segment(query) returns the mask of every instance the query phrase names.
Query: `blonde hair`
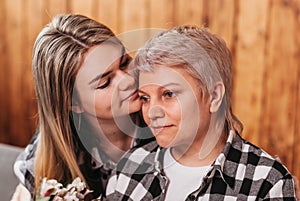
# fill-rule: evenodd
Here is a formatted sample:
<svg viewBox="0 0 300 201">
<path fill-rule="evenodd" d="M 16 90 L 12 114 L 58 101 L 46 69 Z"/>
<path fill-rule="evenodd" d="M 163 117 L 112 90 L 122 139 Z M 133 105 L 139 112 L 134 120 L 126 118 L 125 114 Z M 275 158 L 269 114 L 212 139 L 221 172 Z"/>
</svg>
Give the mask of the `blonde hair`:
<svg viewBox="0 0 300 201">
<path fill-rule="evenodd" d="M 84 181 L 84 177 L 77 163 L 77 159 L 76 155 L 79 148 L 79 144 L 76 131 L 74 129 L 73 118 L 71 109 L 73 88 L 77 73 L 84 59 L 85 55 L 90 48 L 103 42 L 115 36 L 109 28 L 87 17 L 80 15 L 65 14 L 55 16 L 51 22 L 43 28 L 37 37 L 33 49 L 32 66 L 38 106 L 40 135 L 36 152 L 34 166 L 36 191 L 40 183 L 41 179 L 45 177 L 58 180 L 63 183 L 68 182 L 78 176 Z"/>
<path fill-rule="evenodd" d="M 232 65 L 230 52 L 223 39 L 218 36 L 213 34 L 206 28 L 201 28 L 194 26 L 179 26 L 172 29 L 162 32 L 151 39 L 142 47 L 138 50 L 134 60 L 134 64 L 138 69 L 140 71 L 151 71 L 155 65 L 162 65 L 172 67 L 177 67 L 184 68 L 188 73 L 199 81 L 199 86 L 203 97 L 211 90 L 214 83 L 218 81 L 222 81 L 225 87 L 225 94 L 219 111 L 220 121 L 225 121 L 225 127 L 226 131 L 233 129 L 239 133 L 241 133 L 243 129 L 243 125 L 233 113 L 231 104 L 232 80 Z"/>
</svg>

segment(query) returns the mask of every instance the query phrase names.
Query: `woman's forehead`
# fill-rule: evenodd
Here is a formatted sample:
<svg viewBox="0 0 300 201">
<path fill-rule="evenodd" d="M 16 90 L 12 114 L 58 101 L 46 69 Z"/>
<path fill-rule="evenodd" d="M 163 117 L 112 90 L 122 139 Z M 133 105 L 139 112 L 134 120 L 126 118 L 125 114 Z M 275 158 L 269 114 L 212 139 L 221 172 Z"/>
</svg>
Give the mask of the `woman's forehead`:
<svg viewBox="0 0 300 201">
<path fill-rule="evenodd" d="M 123 48 L 121 45 L 117 45 L 112 43 L 102 43 L 104 44 L 97 45 L 91 48 L 90 49 L 87 53 L 85 57 L 83 65 L 84 64 L 90 64 L 96 61 L 96 62 L 100 62 L 106 64 L 110 64 L 121 58 L 122 54 Z"/>
<path fill-rule="evenodd" d="M 87 53 L 84 59 L 84 61 L 81 67 L 80 71 L 87 71 L 90 73 L 101 73 L 101 72 L 98 71 L 103 71 L 102 73 L 103 73 L 114 63 L 120 61 L 120 60 L 122 56 L 122 46 L 118 45 L 110 44 L 102 44 L 91 48 Z"/>
<path fill-rule="evenodd" d="M 151 84 L 163 86 L 167 86 L 171 84 L 176 84 L 178 85 L 185 86 L 189 85 L 190 80 L 193 79 L 184 69 L 177 68 L 175 67 L 171 67 L 160 65 L 156 65 L 153 69 L 152 71 L 141 71 L 140 74 L 139 79 L 139 83 L 140 87 Z"/>
<path fill-rule="evenodd" d="M 84 60 L 77 74 L 76 79 L 76 83 L 82 86 L 83 85 L 91 85 L 91 83 L 96 83 L 101 78 L 103 74 L 105 74 L 110 71 L 114 71 L 119 65 L 120 61 L 122 57 L 122 51 L 123 47 L 120 45 L 118 45 L 110 43 L 105 43 L 107 44 L 103 44 L 95 46 L 90 49 L 85 56 Z"/>
</svg>

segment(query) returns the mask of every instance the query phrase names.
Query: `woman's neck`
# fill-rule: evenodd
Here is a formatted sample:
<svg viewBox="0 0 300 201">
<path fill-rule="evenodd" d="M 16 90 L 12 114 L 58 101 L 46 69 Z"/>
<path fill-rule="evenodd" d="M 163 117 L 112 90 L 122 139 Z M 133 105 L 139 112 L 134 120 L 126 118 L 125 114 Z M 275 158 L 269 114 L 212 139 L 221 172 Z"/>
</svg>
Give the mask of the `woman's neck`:
<svg viewBox="0 0 300 201">
<path fill-rule="evenodd" d="M 203 144 L 203 139 L 202 141 L 197 143 L 193 143 L 190 147 L 184 149 L 180 147 L 172 147 L 171 149 L 171 153 L 176 161 L 183 165 L 193 167 L 204 166 L 211 165 L 223 150 L 226 143 L 226 138 L 224 133 L 222 133 L 220 139 L 219 137 L 215 145 L 205 157 L 201 157 L 200 152 L 201 154 L 201 148 Z"/>
<path fill-rule="evenodd" d="M 101 148 L 113 162 L 118 162 L 121 157 L 126 151 L 130 149 L 132 143 L 134 131 L 131 133 L 125 133 L 119 129 L 116 125 L 111 124 L 110 127 L 108 123 L 108 126 L 102 126 L 102 128 L 104 135 L 99 140 L 99 144 Z"/>
<path fill-rule="evenodd" d="M 135 127 L 131 119 L 127 117 L 118 117 L 117 121 L 113 120 L 107 120 L 97 119 L 97 121 L 89 119 L 89 122 L 85 128 L 84 132 L 89 132 L 93 134 L 90 136 L 95 136 L 97 142 L 98 142 L 97 146 L 101 148 L 112 161 L 118 162 L 121 157 L 126 151 L 130 149 L 135 131 Z"/>
</svg>

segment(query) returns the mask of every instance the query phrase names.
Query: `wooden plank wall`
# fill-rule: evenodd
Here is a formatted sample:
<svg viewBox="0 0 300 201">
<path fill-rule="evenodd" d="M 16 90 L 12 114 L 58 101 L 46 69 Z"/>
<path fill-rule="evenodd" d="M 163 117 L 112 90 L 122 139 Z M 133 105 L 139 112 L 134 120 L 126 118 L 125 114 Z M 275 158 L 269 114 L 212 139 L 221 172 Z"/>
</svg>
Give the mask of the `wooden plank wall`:
<svg viewBox="0 0 300 201">
<path fill-rule="evenodd" d="M 300 75 L 300 0 L 167 0 L 28 0 L 0 0 L 0 20 L 1 24 L 0 43 L 0 142 L 21 146 L 25 146 L 35 131 L 36 123 L 36 106 L 31 73 L 31 49 L 36 36 L 43 26 L 51 20 L 52 16 L 59 13 L 78 13 L 86 15 L 107 24 L 117 34 L 140 28 L 169 28 L 177 25 L 186 24 L 206 25 L 214 32 L 221 35 L 225 40 L 232 51 L 234 68 L 233 110 L 245 125 L 243 136 L 266 150 L 273 155 L 277 154 L 287 166 L 296 176 L 300 177 Z"/>
</svg>

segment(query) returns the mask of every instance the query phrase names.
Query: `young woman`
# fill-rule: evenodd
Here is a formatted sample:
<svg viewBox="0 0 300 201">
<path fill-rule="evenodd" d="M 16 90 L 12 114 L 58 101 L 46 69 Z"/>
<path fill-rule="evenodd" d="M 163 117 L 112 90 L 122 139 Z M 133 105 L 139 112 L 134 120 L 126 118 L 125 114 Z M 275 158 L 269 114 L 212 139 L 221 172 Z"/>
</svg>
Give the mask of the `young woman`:
<svg viewBox="0 0 300 201">
<path fill-rule="evenodd" d="M 107 180 L 116 163 L 126 150 L 135 145 L 141 144 L 148 139 L 137 139 L 137 132 L 138 115 L 141 105 L 137 95 L 135 79 L 131 76 L 128 67 L 131 57 L 127 55 L 124 47 L 109 28 L 100 23 L 81 15 L 56 15 L 52 21 L 40 32 L 34 44 L 32 60 L 32 67 L 38 106 L 39 126 L 39 132 L 16 161 L 14 169 L 21 182 L 31 194 L 31 199 L 33 199 L 40 186 L 42 178 L 54 179 L 63 184 L 70 183 L 74 178 L 79 177 L 86 182 L 90 190 L 93 190 L 93 197 L 97 198 L 100 196 L 105 197 L 105 191 Z"/>
<path fill-rule="evenodd" d="M 231 57 L 224 41 L 204 28 L 189 26 L 181 26 L 162 33 L 154 37 L 138 50 L 133 62 L 139 71 L 139 95 L 143 101 L 142 110 L 143 117 L 157 140 L 140 147 L 131 149 L 118 164 L 115 174 L 110 180 L 107 189 L 107 200 L 144 200 L 165 200 L 169 201 L 178 200 L 296 200 L 292 176 L 282 164 L 261 149 L 244 140 L 240 135 L 242 131 L 242 125 L 232 112 L 230 98 L 232 87 Z"/>
</svg>

